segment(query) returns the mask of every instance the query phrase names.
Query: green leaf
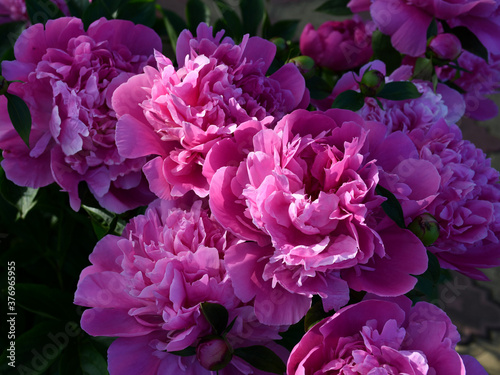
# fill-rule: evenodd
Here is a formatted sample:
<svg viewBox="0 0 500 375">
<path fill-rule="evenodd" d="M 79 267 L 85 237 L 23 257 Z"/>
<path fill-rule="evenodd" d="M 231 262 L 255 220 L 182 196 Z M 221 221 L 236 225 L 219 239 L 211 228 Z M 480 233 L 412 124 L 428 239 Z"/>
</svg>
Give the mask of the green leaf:
<svg viewBox="0 0 500 375">
<path fill-rule="evenodd" d="M 44 24 L 50 19 L 54 19 L 64 17 L 64 15 L 57 5 L 53 1 L 49 0 L 26 0 L 26 10 L 31 23 L 33 24 L 40 23 Z"/>
<path fill-rule="evenodd" d="M 214 332 L 214 334 L 221 335 L 224 331 L 228 323 L 228 312 L 226 308 L 218 303 L 205 302 L 200 304 L 200 308 L 204 316 L 210 324 Z"/>
<path fill-rule="evenodd" d="M 462 48 L 482 58 L 486 61 L 488 61 L 488 51 L 486 48 L 477 37 L 474 33 L 464 26 L 460 26 L 451 29 L 451 33 L 458 37 L 462 45 Z"/>
<path fill-rule="evenodd" d="M 313 326 L 328 316 L 330 316 L 324 310 L 321 298 L 315 299 L 314 297 L 314 301 L 311 307 L 307 312 L 304 321 L 304 327 L 307 332 Z"/>
<path fill-rule="evenodd" d="M 192 347 L 187 347 L 183 349 L 184 350 L 170 352 L 168 353 L 184 357 L 196 355 L 196 348 Z"/>
<path fill-rule="evenodd" d="M 286 366 L 282 359 L 277 355 L 270 349 L 264 346 L 257 345 L 253 346 L 238 348 L 234 350 L 234 354 L 244 360 L 257 369 L 275 374 L 284 374 L 286 371 Z"/>
<path fill-rule="evenodd" d="M 84 375 L 102 375 L 107 374 L 107 361 L 103 356 L 97 349 L 90 340 L 87 340 L 78 345 L 81 368 Z"/>
<path fill-rule="evenodd" d="M 379 30 L 375 30 L 372 35 L 372 48 L 374 53 L 372 59 L 373 60 L 380 60 L 384 62 L 386 66 L 387 76 L 396 69 L 401 66 L 402 59 L 402 55 L 393 47 L 390 36 L 383 34 Z"/>
<path fill-rule="evenodd" d="M 276 342 L 287 349 L 287 350 L 291 351 L 296 344 L 300 341 L 300 339 L 304 336 L 305 332 L 304 325 L 305 327 L 305 318 L 302 318 L 299 322 L 294 324 L 288 328 L 286 332 L 280 332 L 279 335 L 283 338 L 279 341 Z"/>
<path fill-rule="evenodd" d="M 113 213 L 102 208 L 91 207 L 86 205 L 82 205 L 82 207 L 89 215 L 92 221 L 92 225 L 95 233 L 98 239 L 100 239 L 108 234 L 121 235 L 122 232 L 125 226 L 125 223 L 119 219 L 117 215 Z"/>
<path fill-rule="evenodd" d="M 37 202 L 36 197 L 39 189 L 35 189 L 27 187 L 22 187 L 15 184 L 6 178 L 3 169 L 0 169 L 0 195 L 2 195 L 6 201 L 10 203 L 12 206 L 16 207 L 18 211 L 16 219 L 25 219 L 27 215 L 35 206 Z"/>
<path fill-rule="evenodd" d="M 347 109 L 353 111 L 357 111 L 363 107 L 365 103 L 363 94 L 360 93 L 353 90 L 348 90 L 339 94 L 335 99 L 332 105 L 332 109 L 333 108 Z"/>
<path fill-rule="evenodd" d="M 115 13 L 118 9 L 126 0 L 93 0 L 91 4 L 84 11 L 82 19 L 87 30 L 91 23 L 103 17 L 107 19 L 111 19 L 115 18 Z"/>
<path fill-rule="evenodd" d="M 170 42 L 170 46 L 173 50 L 173 54 L 175 57 L 176 50 L 176 46 L 178 37 L 183 30 L 188 28 L 184 20 L 174 12 L 166 9 L 158 8 L 162 12 L 163 16 L 163 20 L 167 33 Z"/>
<path fill-rule="evenodd" d="M 336 16 L 341 16 L 352 15 L 352 11 L 347 7 L 349 0 L 328 0 L 317 8 L 316 7 L 315 11 L 324 13 Z"/>
<path fill-rule="evenodd" d="M 136 24 L 140 24 L 145 25 L 149 27 L 153 27 L 155 23 L 156 17 L 156 5 L 154 0 L 129 0 L 120 6 L 117 10 L 115 18 L 129 20 Z"/>
<path fill-rule="evenodd" d="M 315 99 L 320 100 L 327 98 L 332 92 L 332 88 L 325 80 L 318 76 L 316 74 L 310 78 L 306 79 L 306 86 L 310 92 L 311 98 Z"/>
<path fill-rule="evenodd" d="M 396 82 L 392 82 L 386 83 L 382 90 L 377 94 L 377 98 L 378 97 L 390 100 L 401 100 L 414 99 L 419 97 L 422 95 L 414 84 L 410 82 L 404 81 L 398 81 Z"/>
<path fill-rule="evenodd" d="M 437 22 L 435 18 L 433 18 L 427 30 L 427 36 L 426 34 L 427 39 L 437 36 L 438 32 L 438 26 Z"/>
<path fill-rule="evenodd" d="M 203 1 L 199 0 L 189 0 L 186 5 L 186 18 L 188 26 L 191 32 L 195 33 L 197 28 L 200 23 L 205 23 L 210 24 L 210 12 L 208 8 Z"/>
<path fill-rule="evenodd" d="M 10 119 L 15 129 L 18 133 L 27 146 L 29 147 L 29 137 L 31 129 L 32 121 L 30 112 L 28 107 L 24 101 L 19 97 L 10 93 L 5 93 L 8 103 L 8 111 Z"/>
<path fill-rule="evenodd" d="M 237 42 L 241 40 L 243 36 L 243 27 L 240 19 L 237 13 L 227 4 L 221 0 L 216 0 L 215 2 L 222 14 L 222 19 L 219 20 L 226 30 L 226 34 L 232 37 Z"/>
<path fill-rule="evenodd" d="M 16 57 L 9 58 L 8 54 L 12 53 L 14 45 L 22 31 L 26 28 L 26 22 L 9 22 L 7 23 L 0 24 L 0 35 L 2 35 L 0 46 L 0 54 L 1 60 L 14 60 Z"/>
<path fill-rule="evenodd" d="M 382 207 L 384 211 L 398 226 L 402 228 L 406 228 L 403 212 L 401 206 L 399 202 L 392 192 L 391 192 L 380 185 L 377 185 L 375 192 L 378 194 L 388 199 L 382 203 Z"/>
<path fill-rule="evenodd" d="M 264 0 L 240 0 L 239 4 L 242 16 L 243 26 L 243 33 L 247 33 L 251 35 L 257 35 L 257 31 L 259 26 L 264 18 L 265 12 L 265 5 Z"/>
<path fill-rule="evenodd" d="M 413 76 L 413 79 L 419 79 L 429 81 L 431 81 L 434 74 L 434 67 L 431 60 L 430 59 L 421 57 L 416 60 Z"/>
<path fill-rule="evenodd" d="M 71 15 L 79 18 L 83 18 L 82 17 L 86 9 L 90 4 L 88 0 L 66 0 L 66 4 L 67 4 Z"/>
<path fill-rule="evenodd" d="M 271 26 L 271 32 L 270 30 L 271 37 L 281 37 L 286 40 L 292 40 L 296 34 L 297 30 L 300 20 L 280 20 Z"/>
<path fill-rule="evenodd" d="M 77 319 L 76 308 L 73 304 L 73 295 L 45 285 L 25 283 L 18 283 L 16 286 L 16 303 L 21 307 L 33 313 L 49 319 L 68 321 L 70 319 Z"/>
</svg>

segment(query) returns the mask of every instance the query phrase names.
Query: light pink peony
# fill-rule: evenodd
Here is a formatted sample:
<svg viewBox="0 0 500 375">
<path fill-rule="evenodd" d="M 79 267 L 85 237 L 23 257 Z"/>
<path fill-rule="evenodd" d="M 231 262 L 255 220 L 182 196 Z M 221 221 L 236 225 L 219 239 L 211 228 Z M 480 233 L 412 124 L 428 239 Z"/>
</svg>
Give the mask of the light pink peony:
<svg viewBox="0 0 500 375">
<path fill-rule="evenodd" d="M 497 39 L 500 32 L 500 15 L 499 2 L 495 0 L 467 0 L 451 1 L 445 0 L 412 2 L 407 0 L 375 0 L 371 2 L 364 0 L 351 0 L 348 5 L 354 12 L 370 10 L 371 16 L 377 27 L 385 34 L 390 35 L 393 46 L 401 53 L 416 57 L 425 54 L 427 43 L 427 30 L 431 22 L 435 18 L 439 20 L 445 20 L 451 27 L 464 26 L 470 29 L 486 47 L 490 51 L 496 54 L 500 53 L 500 46 Z"/>
<path fill-rule="evenodd" d="M 129 159 L 119 156 L 115 142 L 116 114 L 111 108 L 111 97 L 116 87 L 141 70 L 147 63 L 155 48 L 161 48 L 161 40 L 153 30 L 141 25 L 134 25 L 131 21 L 101 19 L 95 22 L 85 31 L 81 20 L 76 18 L 61 18 L 48 21 L 45 27 L 41 24 L 33 25 L 22 33 L 14 46 L 16 61 L 3 61 L 2 66 L 3 76 L 9 81 L 20 80 L 9 85 L 9 92 L 23 98 L 30 109 L 33 121 L 30 137 L 30 148 L 26 147 L 8 120 L 0 123 L 0 146 L 3 150 L 4 159 L 2 165 L 9 179 L 21 186 L 42 187 L 55 181 L 69 194 L 71 207 L 77 211 L 80 204 L 78 189 L 79 182 L 85 182 L 95 197 L 103 207 L 115 212 L 122 212 L 150 202 L 152 197 L 141 171 L 145 158 Z"/>
<path fill-rule="evenodd" d="M 196 355 L 181 356 L 171 353 L 191 347 L 203 346 L 199 355 L 204 360 L 205 345 L 202 339 L 214 333 L 200 309 L 200 303 L 209 302 L 222 304 L 229 311 L 229 322 L 237 319 L 226 337 L 230 345 L 234 348 L 252 345 L 265 345 L 279 338 L 280 327 L 268 327 L 257 322 L 252 306 L 243 304 L 235 295 L 223 262 L 223 251 L 235 241 L 217 223 L 208 217 L 208 211 L 202 207 L 203 202 L 196 199 L 191 206 L 186 202 L 158 201 L 153 202 L 143 215 L 136 217 L 130 221 L 121 237 L 109 235 L 99 241 L 90 257 L 91 265 L 82 271 L 75 296 L 75 304 L 93 308 L 84 311 L 81 321 L 82 328 L 91 335 L 118 337 L 109 348 L 108 357 L 110 374 L 128 375 L 179 374 L 212 374 L 197 361 Z M 235 356 L 228 366 L 218 373 L 227 375 L 242 374 L 262 374 Z"/>
<path fill-rule="evenodd" d="M 183 195 L 192 189 L 201 197 L 208 195 L 209 183 L 202 173 L 205 158 L 210 149 L 218 140 L 232 136 L 236 128 L 246 121 L 260 121 L 263 127 L 270 125 L 297 107 L 307 106 L 308 100 L 304 79 L 293 64 L 287 64 L 269 77 L 264 76 L 275 54 L 275 46 L 262 38 L 245 36 L 241 44 L 236 46 L 230 38 L 221 39 L 221 32 L 213 37 L 211 28 L 204 24 L 199 25 L 197 39 L 188 32 L 183 32 L 179 38 L 177 53 L 181 68 L 176 70 L 170 60 L 156 52 L 157 69 L 147 67 L 143 73 L 132 78 L 118 89 L 113 97 L 113 106 L 119 117 L 117 136 L 118 148 L 122 156 L 133 158 L 159 154 L 143 167 L 151 189 L 160 198 Z"/>
<path fill-rule="evenodd" d="M 371 299 L 366 297 L 364 301 L 343 308 L 334 315 L 319 322 L 308 331 L 292 351 L 287 364 L 287 375 L 318 374 L 377 374 L 452 375 L 466 375 L 486 374 L 478 363 L 466 358 L 467 367 L 455 348 L 460 338 L 458 331 L 444 311 L 429 303 L 419 302 L 413 306 L 410 300 L 404 296 L 390 299 Z"/>
<path fill-rule="evenodd" d="M 464 92 L 463 96 L 466 106 L 466 115 L 473 119 L 482 121 L 494 118 L 498 115 L 498 108 L 494 101 L 488 97 L 500 91 L 500 55 L 491 55 L 488 63 L 487 61 L 465 50 L 458 59 L 458 65 L 466 71 L 458 71 L 459 75 L 457 79 L 457 71 L 450 67 L 445 67 L 437 68 L 438 77 L 444 81 L 449 81 L 461 88 Z"/>
<path fill-rule="evenodd" d="M 302 32 L 300 39 L 300 49 L 302 54 L 311 57 L 318 66 L 324 67 L 336 71 L 342 71 L 358 67 L 368 62 L 373 53 L 371 46 L 371 24 L 366 24 L 358 17 L 354 15 L 354 18 L 342 21 L 328 21 L 319 26 L 317 31 L 312 24 L 307 24 Z"/>
<path fill-rule="evenodd" d="M 367 154 L 378 152 L 375 147 L 386 152 L 386 160 L 392 160 L 392 166 L 407 158 L 405 144 L 395 137 L 384 139 L 371 139 L 371 134 L 380 134 L 353 112 L 341 110 L 331 110 L 324 113 L 297 110 L 282 119 L 274 130 L 265 129 L 253 135 L 253 145 L 237 144 L 237 138 L 222 141 L 211 150 L 206 162 L 218 166 L 211 180 L 209 199 L 211 209 L 215 217 L 223 226 L 242 239 L 255 242 L 236 244 L 226 251 L 226 262 L 229 274 L 233 275 L 235 292 L 244 301 L 254 298 L 257 317 L 268 324 L 290 324 L 300 319 L 314 294 L 321 296 L 326 310 L 337 309 L 349 302 L 348 287 L 384 295 L 400 295 L 412 289 L 416 280 L 409 274 L 419 274 L 427 268 L 425 248 L 411 232 L 399 228 L 382 212 L 380 205 L 385 199 L 374 192 L 379 179 L 379 170 L 375 160 L 369 161 Z M 434 168 L 426 161 L 431 181 L 422 189 L 418 178 L 401 181 L 414 189 L 412 203 L 422 195 L 426 197 L 432 194 L 436 176 L 431 173 Z M 248 277 L 235 277 L 244 274 Z"/>
</svg>

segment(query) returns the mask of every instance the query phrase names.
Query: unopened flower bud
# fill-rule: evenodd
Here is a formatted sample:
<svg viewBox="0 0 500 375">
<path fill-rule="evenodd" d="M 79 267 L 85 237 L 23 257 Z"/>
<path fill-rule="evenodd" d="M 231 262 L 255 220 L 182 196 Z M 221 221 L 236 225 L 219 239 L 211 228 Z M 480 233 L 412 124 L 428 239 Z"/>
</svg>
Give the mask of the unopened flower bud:
<svg viewBox="0 0 500 375">
<path fill-rule="evenodd" d="M 7 91 L 9 84 L 6 79 L 2 76 L 0 76 L 0 95 L 3 95 L 7 93 Z"/>
<path fill-rule="evenodd" d="M 269 40 L 276 45 L 278 53 L 279 52 L 284 51 L 287 47 L 287 45 L 285 39 L 280 37 L 276 37 Z"/>
<path fill-rule="evenodd" d="M 296 65 L 301 73 L 303 75 L 307 78 L 308 78 L 314 74 L 314 68 L 315 64 L 314 60 L 310 57 L 301 55 L 293 58 L 288 61 Z"/>
<path fill-rule="evenodd" d="M 207 336 L 200 342 L 196 349 L 196 356 L 201 366 L 211 371 L 218 371 L 225 367 L 232 359 L 232 350 L 230 344 L 223 338 L 219 336 Z"/>
<path fill-rule="evenodd" d="M 428 213 L 424 213 L 415 218 L 409 225 L 408 228 L 410 230 L 420 239 L 425 246 L 430 246 L 438 239 L 439 235 L 439 225 L 436 219 L 432 215 Z"/>
<path fill-rule="evenodd" d="M 371 97 L 375 96 L 379 92 L 380 92 L 385 85 L 385 76 L 380 72 L 376 70 L 367 70 L 363 75 L 361 79 L 360 86 L 361 93 L 366 96 Z"/>
<path fill-rule="evenodd" d="M 455 35 L 447 33 L 443 33 L 438 35 L 431 40 L 429 44 L 429 50 L 438 58 L 442 60 L 455 60 L 459 56 L 462 51 L 462 46 L 460 40 Z"/>
</svg>

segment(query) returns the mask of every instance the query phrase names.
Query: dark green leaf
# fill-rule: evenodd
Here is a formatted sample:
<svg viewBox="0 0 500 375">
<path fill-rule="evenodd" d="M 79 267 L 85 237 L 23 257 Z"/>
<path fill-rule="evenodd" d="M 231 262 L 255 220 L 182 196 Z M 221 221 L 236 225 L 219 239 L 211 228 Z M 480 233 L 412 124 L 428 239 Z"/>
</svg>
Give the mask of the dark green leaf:
<svg viewBox="0 0 500 375">
<path fill-rule="evenodd" d="M 231 322 L 224 330 L 221 334 L 222 337 L 225 337 L 231 330 L 235 323 L 237 317 L 235 317 Z"/>
<path fill-rule="evenodd" d="M 286 40 L 292 40 L 296 33 L 300 20 L 280 20 L 271 26 L 270 33 L 270 37 L 280 37 Z"/>
<path fill-rule="evenodd" d="M 24 101 L 19 97 L 9 93 L 5 93 L 8 103 L 8 111 L 10 119 L 15 129 L 18 133 L 27 146 L 29 147 L 29 136 L 30 134 L 32 121 L 30 112 L 28 107 Z"/>
<path fill-rule="evenodd" d="M 328 0 L 317 8 L 316 7 L 315 11 L 324 13 L 337 16 L 344 16 L 352 14 L 351 10 L 347 7 L 349 0 Z"/>
<path fill-rule="evenodd" d="M 189 0 L 186 5 L 186 18 L 189 29 L 195 34 L 197 28 L 200 23 L 205 23 L 209 24 L 210 20 L 210 12 L 208 8 L 203 1 L 199 0 Z"/>
<path fill-rule="evenodd" d="M 39 189 L 35 189 L 27 187 L 22 187 L 15 184 L 6 178 L 4 171 L 0 169 L 0 196 L 1 194 L 8 203 L 17 208 L 18 212 L 15 219 L 24 219 L 28 213 L 37 203 L 36 198 Z"/>
<path fill-rule="evenodd" d="M 488 61 L 488 51 L 486 48 L 477 37 L 474 33 L 464 26 L 459 26 L 451 29 L 451 33 L 457 36 L 460 41 L 462 45 L 462 48 L 482 58 L 486 61 Z"/>
<path fill-rule="evenodd" d="M 90 4 L 88 0 L 66 0 L 66 4 L 67 4 L 71 15 L 79 18 L 83 18 L 82 17 L 86 9 Z"/>
<path fill-rule="evenodd" d="M 434 37 L 438 34 L 438 26 L 437 22 L 435 18 L 433 18 L 427 30 L 427 39 Z"/>
<path fill-rule="evenodd" d="M 286 366 L 280 357 L 277 355 L 270 349 L 264 346 L 257 345 L 253 346 L 245 347 L 235 349 L 234 354 L 247 362 L 254 367 L 262 371 L 266 371 L 275 374 L 284 374 L 286 370 Z"/>
<path fill-rule="evenodd" d="M 281 340 L 276 342 L 286 348 L 287 350 L 291 351 L 296 344 L 298 343 L 305 333 L 304 327 L 305 323 L 304 324 L 305 319 L 303 317 L 299 322 L 291 326 L 284 332 L 280 332 L 279 334 L 282 338 Z"/>
<path fill-rule="evenodd" d="M 107 19 L 113 19 L 113 14 L 116 9 L 114 10 L 105 3 L 104 0 L 93 0 L 91 4 L 87 7 L 83 14 L 82 19 L 86 30 L 90 25 L 90 24 L 102 17 L 104 17 Z"/>
<path fill-rule="evenodd" d="M 333 108 L 347 109 L 353 111 L 357 111 L 363 107 L 365 103 L 363 94 L 360 93 L 353 90 L 348 90 L 339 94 L 335 99 L 332 105 L 332 109 Z"/>
<path fill-rule="evenodd" d="M 243 33 L 247 33 L 251 35 L 256 35 L 258 28 L 264 17 L 265 11 L 265 5 L 264 0 L 240 0 L 240 4 L 239 4 L 242 16 L 243 26 Z"/>
<path fill-rule="evenodd" d="M 152 28 L 155 23 L 156 17 L 156 5 L 154 0 L 130 0 L 121 5 L 118 9 L 116 14 L 116 18 L 120 19 L 129 20 L 137 24 L 142 24 Z"/>
<path fill-rule="evenodd" d="M 64 17 L 64 15 L 57 5 L 53 1 L 49 0 L 26 0 L 26 10 L 30 20 L 32 24 L 40 23 L 45 24 L 49 19 L 53 19 L 57 18 Z"/>
<path fill-rule="evenodd" d="M 307 332 L 313 326 L 320 321 L 329 316 L 324 310 L 322 302 L 320 298 L 316 300 L 316 297 L 315 299 L 315 303 L 314 301 L 311 307 L 306 314 L 304 321 L 304 327 Z"/>
<path fill-rule="evenodd" d="M 185 349 L 178 351 L 168 352 L 171 354 L 177 355 L 183 357 L 196 355 L 196 348 L 192 347 L 186 347 Z"/>
<path fill-rule="evenodd" d="M 441 269 L 438 258 L 432 253 L 433 252 L 427 251 L 428 259 L 428 267 L 427 271 L 431 279 L 436 283 L 439 281 L 441 273 Z"/>
<path fill-rule="evenodd" d="M 429 81 L 431 81 L 434 74 L 434 67 L 431 60 L 426 58 L 418 58 L 415 64 L 415 66 L 413 76 L 414 79 L 419 79 Z"/>
<path fill-rule="evenodd" d="M 80 363 L 83 375 L 102 375 L 107 374 L 107 361 L 97 349 L 90 340 L 86 340 L 78 346 L 79 350 Z"/>
<path fill-rule="evenodd" d="M 16 286 L 16 301 L 19 306 L 33 313 L 49 319 L 53 319 L 66 320 L 74 318 L 76 319 L 76 307 L 73 306 L 73 295 L 68 293 L 62 292 L 61 290 L 38 284 L 18 283 Z"/>
<path fill-rule="evenodd" d="M 228 313 L 227 309 L 223 306 L 217 303 L 204 302 L 199 305 L 204 316 L 210 324 L 215 334 L 221 335 L 224 331 L 228 323 Z"/>
<path fill-rule="evenodd" d="M 391 100 L 401 100 L 414 99 L 419 97 L 422 95 L 414 84 L 410 82 L 404 81 L 399 81 L 393 82 L 386 83 L 382 90 L 377 94 L 378 97 Z"/>
<path fill-rule="evenodd" d="M 466 91 L 456 84 L 454 82 L 450 81 L 445 81 L 444 84 L 445 84 L 451 88 L 462 94 L 465 94 L 466 92 Z"/>
<path fill-rule="evenodd" d="M 372 59 L 375 60 L 380 60 L 384 62 L 386 66 L 386 70 L 387 76 L 396 69 L 401 66 L 402 58 L 401 54 L 393 47 L 390 36 L 383 34 L 378 30 L 375 30 L 372 35 L 372 47 L 374 53 Z"/>
<path fill-rule="evenodd" d="M 98 240 L 108 234 L 121 235 L 125 225 L 123 221 L 118 219 L 117 215 L 102 208 L 98 208 L 82 205 L 82 207 L 89 215 L 92 221 L 93 228 Z"/>
<path fill-rule="evenodd" d="M 219 21 L 223 24 L 227 34 L 233 38 L 237 42 L 241 40 L 243 36 L 243 27 L 240 19 L 237 13 L 227 4 L 221 0 L 215 0 L 216 4 L 222 14 L 222 19 Z"/>
<path fill-rule="evenodd" d="M 403 212 L 401 206 L 399 202 L 392 192 L 391 192 L 380 185 L 377 185 L 376 190 L 377 195 L 378 194 L 388 199 L 382 203 L 382 207 L 384 211 L 398 226 L 402 228 L 406 228 Z"/>
<path fill-rule="evenodd" d="M 310 92 L 311 98 L 319 100 L 327 98 L 332 92 L 332 87 L 323 79 L 316 75 L 312 77 L 307 79 L 306 80 L 306 86 Z"/>
<path fill-rule="evenodd" d="M 27 27 L 25 22 L 10 22 L 1 24 L 0 25 L 0 34 L 2 37 L 0 40 L 0 54 L 1 60 L 14 60 L 15 57 L 9 58 L 9 53 L 12 53 L 14 44 L 23 30 Z"/>
<path fill-rule="evenodd" d="M 173 55 L 175 56 L 176 50 L 176 46 L 178 37 L 183 30 L 188 28 L 186 24 L 183 19 L 176 14 L 176 13 L 169 10 L 160 8 L 163 14 L 163 19 L 164 23 L 170 43 L 170 45 L 173 51 Z"/>
</svg>

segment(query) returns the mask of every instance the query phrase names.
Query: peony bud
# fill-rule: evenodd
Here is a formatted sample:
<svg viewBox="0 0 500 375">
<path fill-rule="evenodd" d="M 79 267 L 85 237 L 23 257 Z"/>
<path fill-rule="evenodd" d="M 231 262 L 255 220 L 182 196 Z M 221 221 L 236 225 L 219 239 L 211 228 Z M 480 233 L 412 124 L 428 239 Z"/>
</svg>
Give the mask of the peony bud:
<svg viewBox="0 0 500 375">
<path fill-rule="evenodd" d="M 380 72 L 376 70 L 367 70 L 363 75 L 360 84 L 360 88 L 361 92 L 366 96 L 371 97 L 375 96 L 379 92 L 380 92 L 385 85 L 385 76 Z"/>
<path fill-rule="evenodd" d="M 415 218 L 409 225 L 408 228 L 410 230 L 420 239 L 425 246 L 430 246 L 438 239 L 439 235 L 439 225 L 436 219 L 432 215 L 428 213 L 424 213 Z"/>
<path fill-rule="evenodd" d="M 232 349 L 229 343 L 222 337 L 213 335 L 215 336 L 206 336 L 199 344 L 196 349 L 196 357 L 201 365 L 208 370 L 213 371 L 217 371 L 225 367 L 232 359 Z"/>
<path fill-rule="evenodd" d="M 280 37 L 275 37 L 269 40 L 276 45 L 277 49 L 278 53 L 287 49 L 287 45 L 285 39 L 284 39 Z"/>
<path fill-rule="evenodd" d="M 293 58 L 288 61 L 290 62 L 297 66 L 297 67 L 301 73 L 303 75 L 307 78 L 308 78 L 313 75 L 314 75 L 314 68 L 315 64 L 314 60 L 310 57 L 301 55 Z"/>
<path fill-rule="evenodd" d="M 462 48 L 460 40 L 455 35 L 447 33 L 443 33 L 438 35 L 431 40 L 429 44 L 429 48 L 432 53 L 438 58 L 442 60 L 454 60 L 459 57 L 460 53 L 462 52 Z"/>
</svg>

